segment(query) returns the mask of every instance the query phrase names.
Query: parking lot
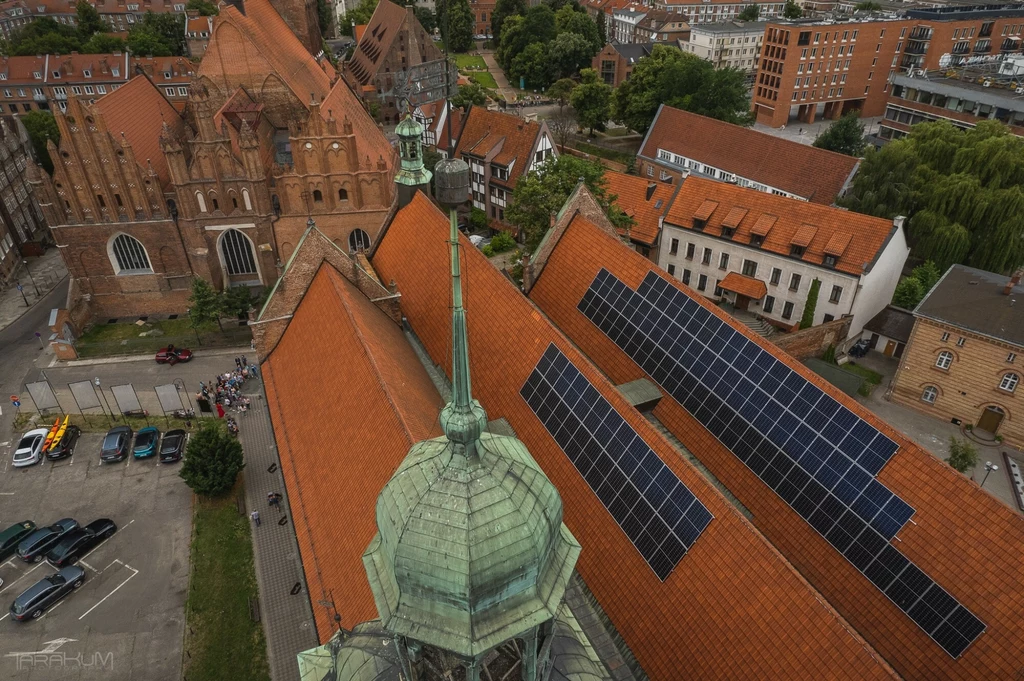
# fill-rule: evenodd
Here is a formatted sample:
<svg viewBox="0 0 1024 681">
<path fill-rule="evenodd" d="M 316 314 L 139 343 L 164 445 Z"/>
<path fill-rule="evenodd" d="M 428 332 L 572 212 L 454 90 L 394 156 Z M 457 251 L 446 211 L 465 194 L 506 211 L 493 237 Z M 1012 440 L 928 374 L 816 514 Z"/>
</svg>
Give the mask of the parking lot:
<svg viewBox="0 0 1024 681">
<path fill-rule="evenodd" d="M 138 679 L 160 681 L 180 678 L 185 604 L 188 585 L 191 493 L 177 474 L 180 463 L 160 465 L 155 458 L 102 465 L 98 456 L 103 433 L 83 433 L 71 458 L 18 469 L 11 466 L 11 451 L 21 433 L 16 433 L 6 442 L 0 441 L 0 531 L 17 521 L 30 520 L 40 527 L 65 517 L 73 517 L 83 526 L 100 517 L 115 520 L 119 530 L 78 563 L 87 573 L 86 583 L 36 621 L 13 622 L 7 610 L 16 596 L 43 577 L 56 571 L 45 562 L 29 565 L 14 557 L 0 565 L 0 680 L 99 679 L 109 680 Z"/>
</svg>

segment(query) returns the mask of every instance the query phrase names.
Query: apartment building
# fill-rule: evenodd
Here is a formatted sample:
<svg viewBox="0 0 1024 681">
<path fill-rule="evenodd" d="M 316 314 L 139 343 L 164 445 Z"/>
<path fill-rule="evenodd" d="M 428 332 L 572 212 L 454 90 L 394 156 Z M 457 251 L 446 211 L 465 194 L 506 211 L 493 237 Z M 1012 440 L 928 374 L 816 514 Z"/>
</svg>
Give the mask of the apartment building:
<svg viewBox="0 0 1024 681">
<path fill-rule="evenodd" d="M 794 118 L 808 124 L 821 116 L 834 119 L 851 110 L 860 110 L 865 117 L 880 116 L 884 113 L 892 79 L 900 72 L 907 74 L 958 65 L 968 61 L 1021 52 L 1024 29 L 1024 5 L 993 7 L 987 6 L 965 6 L 907 10 L 905 17 L 896 19 L 808 22 L 771 22 L 766 26 L 764 43 L 752 99 L 758 122 L 775 127 L 784 125 Z"/>
<path fill-rule="evenodd" d="M 621 44 L 632 44 L 636 42 L 636 26 L 646 15 L 649 9 L 642 5 L 633 4 L 626 7 L 613 10 L 610 19 L 610 28 L 607 32 L 609 42 Z"/>
<path fill-rule="evenodd" d="M 653 0 L 651 6 L 655 8 L 685 15 L 690 24 L 711 23 L 734 20 L 749 4 L 756 4 L 759 8 L 759 17 L 763 19 L 774 19 L 783 15 L 785 2 L 763 2 L 759 3 L 745 2 L 738 2 L 734 0 Z"/>
<path fill-rule="evenodd" d="M 690 25 L 678 14 L 662 10 L 651 10 L 637 23 L 634 32 L 634 41 L 639 43 L 688 41 L 690 34 Z"/>
<path fill-rule="evenodd" d="M 79 97 L 92 103 L 104 95 L 117 89 L 131 78 L 143 75 L 150 78 L 179 110 L 183 110 L 194 68 L 190 60 L 180 57 L 130 57 L 126 52 L 106 55 L 84 55 L 73 52 L 69 55 L 53 55 L 4 57 L 0 62 L 0 112 L 15 114 L 39 110 L 66 110 L 68 97 Z"/>
<path fill-rule="evenodd" d="M 680 49 L 694 54 L 714 64 L 716 68 L 729 67 L 751 72 L 755 71 L 760 60 L 760 51 L 767 22 L 761 21 L 753 22 L 730 21 L 696 24 L 691 27 L 688 41 L 679 43 Z"/>
<path fill-rule="evenodd" d="M 942 420 L 971 426 L 976 436 L 989 440 L 1002 439 L 1017 447 L 1024 445 L 1024 420 L 1017 408 L 1017 390 L 1023 372 L 1016 360 L 1024 354 L 1024 322 L 1015 301 L 1024 294 L 1019 273 L 1011 277 L 954 264 L 914 310 L 914 327 L 894 380 L 892 400 Z"/>
<path fill-rule="evenodd" d="M 651 53 L 652 44 L 631 44 L 607 43 L 597 55 L 592 59 L 592 68 L 598 72 L 603 82 L 613 87 L 617 87 L 629 78 L 638 61 Z"/>
<path fill-rule="evenodd" d="M 828 205 L 845 192 L 859 165 L 859 159 L 795 142 L 747 128 L 661 105 L 637 155 L 638 171 L 643 177 L 669 183 L 676 182 L 687 175 L 694 174 L 772 194 Z"/>
<path fill-rule="evenodd" d="M 884 139 L 897 139 L 909 133 L 911 125 L 944 119 L 963 129 L 971 128 L 982 120 L 997 120 L 1009 126 L 1015 134 L 1024 135 L 1024 73 L 1006 73 L 997 67 L 1004 63 L 953 67 L 911 74 L 897 73 L 892 77 L 889 97 L 884 116 L 880 123 L 878 135 Z"/>
<path fill-rule="evenodd" d="M 536 165 L 557 153 L 545 121 L 529 122 L 515 115 L 492 111 L 480 106 L 472 106 L 465 119 L 458 141 L 456 155 L 470 165 L 472 205 L 485 211 L 490 219 L 504 222 L 504 212 L 518 180 Z"/>
<path fill-rule="evenodd" d="M 186 23 L 186 46 L 190 57 L 198 59 L 204 55 L 212 35 L 214 16 L 203 16 L 194 11 L 189 11 Z"/>
<path fill-rule="evenodd" d="M 46 17 L 63 24 L 74 26 L 77 21 L 77 0 L 8 0 L 0 4 L 0 33 L 5 38 L 9 38 L 12 32 L 37 18 Z M 147 11 L 158 14 L 170 12 L 184 14 L 186 10 L 186 0 L 139 0 L 132 2 L 125 0 L 95 0 L 91 2 L 100 15 L 110 26 L 112 32 L 127 32 L 137 23 L 141 22 Z"/>
<path fill-rule="evenodd" d="M 851 315 L 850 338 L 858 336 L 866 323 L 888 305 L 909 252 L 901 218 L 891 221 L 765 193 L 697 177 L 687 177 L 683 182 L 664 219 L 658 264 L 671 275 L 710 299 L 731 303 L 736 309 L 746 310 L 785 330 L 796 330 L 810 297 L 816 296 L 813 319 L 815 325 Z M 816 294 L 812 283 L 819 281 Z"/>
</svg>

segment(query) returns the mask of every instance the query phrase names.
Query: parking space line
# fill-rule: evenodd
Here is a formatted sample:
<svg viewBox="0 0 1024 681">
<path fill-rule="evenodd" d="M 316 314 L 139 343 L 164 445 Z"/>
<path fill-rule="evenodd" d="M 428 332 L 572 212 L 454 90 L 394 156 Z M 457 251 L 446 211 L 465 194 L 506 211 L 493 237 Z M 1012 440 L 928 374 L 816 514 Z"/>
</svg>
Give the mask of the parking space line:
<svg viewBox="0 0 1024 681">
<path fill-rule="evenodd" d="M 35 570 L 47 563 L 41 562 L 38 563 L 2 589 L 0 589 L 0 594 L 6 591 L 15 585 L 19 581 L 28 575 Z"/>
<path fill-rule="evenodd" d="M 66 600 L 61 600 L 55 605 L 47 610 L 44 614 L 39 617 L 37 621 L 44 619 L 47 615 L 51 613 L 63 604 Z"/>
<path fill-rule="evenodd" d="M 94 610 L 100 605 L 139 573 L 139 571 L 126 565 L 123 566 L 126 568 L 133 571 L 133 574 L 123 581 L 102 599 L 77 619 L 80 621 Z"/>
<path fill-rule="evenodd" d="M 79 564 L 82 565 L 96 573 L 99 574 L 99 571 L 98 571 L 90 565 L 83 560 L 78 560 Z"/>
</svg>

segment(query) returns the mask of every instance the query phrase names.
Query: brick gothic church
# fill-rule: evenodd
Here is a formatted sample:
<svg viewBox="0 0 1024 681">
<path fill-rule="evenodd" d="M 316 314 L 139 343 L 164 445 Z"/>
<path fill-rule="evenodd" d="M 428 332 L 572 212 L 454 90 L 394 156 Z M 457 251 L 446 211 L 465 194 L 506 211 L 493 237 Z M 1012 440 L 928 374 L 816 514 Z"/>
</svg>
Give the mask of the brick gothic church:
<svg viewBox="0 0 1024 681">
<path fill-rule="evenodd" d="M 91 105 L 71 98 L 66 113 L 55 112 L 60 135 L 60 146 L 49 145 L 55 168 L 52 178 L 44 177 L 39 188 L 40 202 L 72 277 L 70 319 L 80 327 L 87 319 L 184 312 L 193 275 L 202 277 L 220 288 L 236 285 L 270 285 L 277 279 L 312 215 L 321 231 L 342 248 L 359 251 L 373 243 L 394 199 L 395 151 L 347 85 L 326 61 L 318 61 L 297 37 L 270 0 L 238 0 L 224 6 L 215 21 L 211 41 L 191 86 L 185 113 L 179 114 L 147 77 L 136 78 Z"/>
</svg>

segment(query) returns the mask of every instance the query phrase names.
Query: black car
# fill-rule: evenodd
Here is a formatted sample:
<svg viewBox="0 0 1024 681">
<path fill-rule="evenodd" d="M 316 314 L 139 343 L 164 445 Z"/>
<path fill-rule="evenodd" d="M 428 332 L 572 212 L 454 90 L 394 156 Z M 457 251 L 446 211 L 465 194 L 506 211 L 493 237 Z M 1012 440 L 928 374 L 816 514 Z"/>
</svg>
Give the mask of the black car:
<svg viewBox="0 0 1024 681">
<path fill-rule="evenodd" d="M 95 547 L 114 534 L 118 528 L 111 519 L 98 519 L 84 527 L 73 530 L 61 538 L 46 554 L 47 561 L 55 567 L 60 568 L 75 563 Z"/>
<path fill-rule="evenodd" d="M 57 445 L 46 451 L 45 455 L 47 460 L 59 460 L 68 457 L 74 453 L 74 449 L 81 434 L 81 429 L 77 426 L 73 425 L 69 425 L 65 433 Z"/>
<path fill-rule="evenodd" d="M 68 566 L 56 573 L 41 580 L 18 596 L 10 607 L 10 612 L 13 619 L 19 621 L 38 618 L 48 609 L 56 604 L 69 593 L 82 585 L 86 578 L 85 571 L 76 566 Z"/>
<path fill-rule="evenodd" d="M 80 527 L 78 522 L 71 518 L 64 518 L 49 526 L 36 529 L 18 544 L 17 555 L 26 562 L 38 562 L 42 560 L 47 550 L 68 533 Z"/>
<path fill-rule="evenodd" d="M 175 429 L 165 433 L 159 448 L 159 463 L 173 463 L 181 460 L 186 440 L 186 432 L 181 429 Z"/>
<path fill-rule="evenodd" d="M 123 461 L 128 455 L 131 448 L 133 433 L 132 429 L 127 426 L 116 426 L 108 431 L 103 441 L 101 449 L 101 462 L 106 463 L 110 463 Z"/>
<path fill-rule="evenodd" d="M 18 546 L 21 541 L 37 528 L 34 522 L 25 520 L 15 524 L 4 530 L 0 535 L 0 562 L 4 561 L 8 558 L 14 555 Z"/>
</svg>

